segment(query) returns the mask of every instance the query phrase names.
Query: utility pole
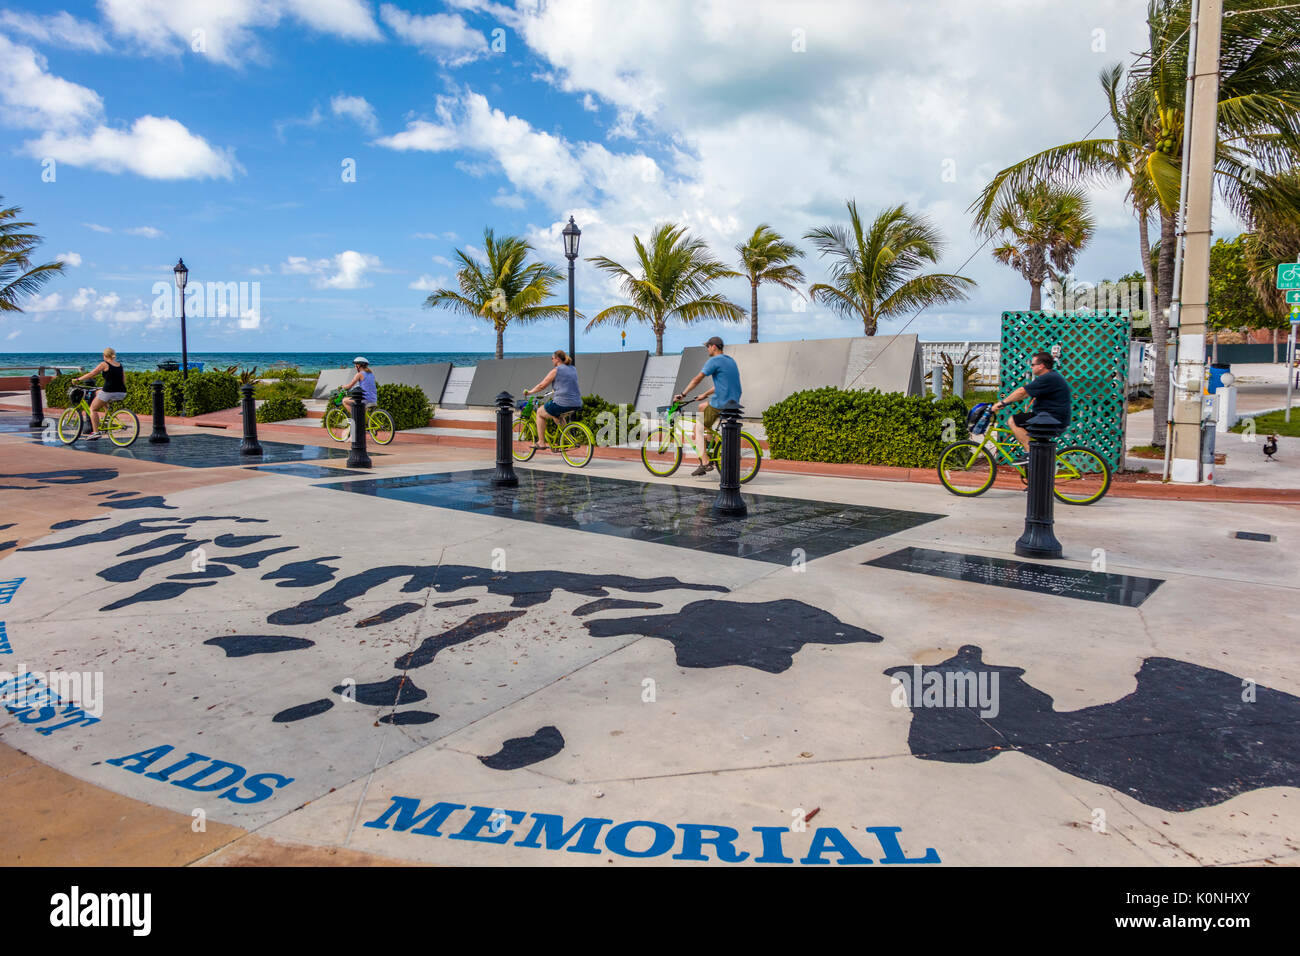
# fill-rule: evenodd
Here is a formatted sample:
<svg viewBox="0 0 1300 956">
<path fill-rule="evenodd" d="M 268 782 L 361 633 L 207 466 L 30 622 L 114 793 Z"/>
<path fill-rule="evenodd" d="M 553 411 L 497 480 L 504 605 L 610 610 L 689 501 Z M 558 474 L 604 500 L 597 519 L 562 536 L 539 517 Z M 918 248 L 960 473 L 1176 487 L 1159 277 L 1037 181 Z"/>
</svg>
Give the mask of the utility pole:
<svg viewBox="0 0 1300 956">
<path fill-rule="evenodd" d="M 1223 0 L 1193 0 L 1190 34 L 1194 64 L 1187 80 L 1192 95 L 1187 105 L 1184 148 L 1185 208 L 1180 285 L 1175 290 L 1178 331 L 1172 407 L 1171 479 L 1176 482 L 1199 482 L 1202 476 L 1205 360 L 1214 164 L 1217 140 L 1217 112 Z"/>
</svg>

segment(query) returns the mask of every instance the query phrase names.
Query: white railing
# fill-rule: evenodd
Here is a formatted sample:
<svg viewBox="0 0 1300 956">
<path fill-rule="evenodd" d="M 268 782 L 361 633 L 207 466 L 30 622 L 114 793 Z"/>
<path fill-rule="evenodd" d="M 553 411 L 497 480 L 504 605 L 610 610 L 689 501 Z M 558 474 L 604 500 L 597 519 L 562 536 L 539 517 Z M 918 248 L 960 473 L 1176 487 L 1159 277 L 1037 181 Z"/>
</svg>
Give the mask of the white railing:
<svg viewBox="0 0 1300 956">
<path fill-rule="evenodd" d="M 998 383 L 1000 371 L 1000 341 L 967 341 L 965 342 L 921 342 L 923 370 L 928 371 L 936 365 L 942 364 L 942 354 L 946 353 L 954 363 L 960 361 L 962 356 L 969 350 L 975 358 L 978 372 L 983 384 L 994 385 Z"/>
</svg>

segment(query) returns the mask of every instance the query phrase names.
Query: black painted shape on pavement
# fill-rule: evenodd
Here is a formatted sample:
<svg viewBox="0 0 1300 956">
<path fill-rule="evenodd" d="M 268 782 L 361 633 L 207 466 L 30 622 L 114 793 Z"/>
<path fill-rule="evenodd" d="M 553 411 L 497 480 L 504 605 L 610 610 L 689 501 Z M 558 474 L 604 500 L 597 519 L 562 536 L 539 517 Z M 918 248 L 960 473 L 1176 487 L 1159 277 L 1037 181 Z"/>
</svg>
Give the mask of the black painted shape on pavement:
<svg viewBox="0 0 1300 956">
<path fill-rule="evenodd" d="M 379 717 L 379 722 L 394 725 L 416 725 L 430 723 L 439 717 L 438 713 L 418 711 L 403 711 Z"/>
<path fill-rule="evenodd" d="M 786 599 L 762 603 L 744 603 L 714 600 L 692 602 L 676 613 L 583 622 L 594 637 L 642 635 L 666 639 L 673 644 L 679 666 L 707 668 L 731 665 L 745 666 L 770 673 L 782 673 L 793 664 L 793 656 L 807 644 L 839 644 L 881 642 L 882 636 L 846 623 L 827 612 L 800 601 Z"/>
<path fill-rule="evenodd" d="M 185 538 L 182 544 L 170 551 L 132 559 L 100 570 L 97 575 L 105 580 L 113 582 L 125 582 L 138 580 L 142 573 L 156 566 L 175 561 L 179 561 L 202 544 L 207 543 L 208 539 L 191 539 Z"/>
<path fill-rule="evenodd" d="M 426 698 L 428 694 L 416 686 L 410 678 L 403 675 L 390 678 L 385 681 L 354 685 L 355 702 L 372 706 L 394 706 L 417 702 Z M 347 688 L 343 684 L 333 688 L 334 693 L 343 694 Z"/>
<path fill-rule="evenodd" d="M 177 510 L 176 506 L 167 505 L 163 496 L 149 496 L 145 497 L 139 497 L 122 500 L 107 500 L 100 503 L 100 507 L 119 509 L 142 508 L 156 508 L 168 510 Z"/>
<path fill-rule="evenodd" d="M 354 626 L 358 628 L 387 623 L 407 615 L 421 610 L 423 605 L 409 602 L 405 602 L 387 608 L 368 618 L 358 621 Z"/>
<path fill-rule="evenodd" d="M 253 535 L 238 535 L 225 533 L 217 536 L 213 541 L 216 546 L 223 548 L 232 549 L 246 547 L 266 540 L 281 537 L 277 534 Z"/>
<path fill-rule="evenodd" d="M 277 653 L 296 650 L 314 646 L 315 642 L 309 639 L 278 635 L 232 635 L 208 639 L 203 644 L 217 646 L 224 650 L 228 658 L 242 657 L 256 654 Z"/>
<path fill-rule="evenodd" d="M 458 625 L 438 635 L 424 639 L 416 650 L 398 658 L 394 666 L 403 670 L 421 667 L 431 662 L 438 653 L 447 648 L 473 639 L 483 634 L 501 630 L 512 620 L 526 613 L 525 611 L 508 611 L 504 612 L 492 612 L 475 615 Z"/>
<path fill-rule="evenodd" d="M 348 450 L 344 448 L 265 441 L 260 442 L 263 452 L 261 458 L 240 454 L 241 439 L 234 434 L 225 435 L 205 434 L 173 435 L 169 444 L 151 444 L 146 441 L 138 441 L 125 448 L 119 448 L 106 441 L 86 442 L 79 441 L 73 446 L 77 451 L 186 467 L 221 467 L 262 463 L 287 462 L 348 457 Z M 63 446 L 56 438 L 50 442 L 34 442 L 40 444 Z"/>
<path fill-rule="evenodd" d="M 29 546 L 21 550 L 29 551 L 57 550 L 104 542 L 112 542 L 125 537 L 169 531 L 189 531 L 194 523 L 208 521 L 233 521 L 237 523 L 266 523 L 266 519 L 245 518 L 229 516 L 204 516 L 185 518 L 157 517 L 133 519 L 99 532 L 81 535 L 63 542 Z"/>
<path fill-rule="evenodd" d="M 232 576 L 235 572 L 219 563 L 209 561 L 203 570 L 168 575 L 168 580 L 196 580 L 214 578 L 222 578 Z"/>
<path fill-rule="evenodd" d="M 728 592 L 724 586 L 695 584 L 668 577 L 646 579 L 614 574 L 590 574 L 561 571 L 496 572 L 489 569 L 456 565 L 398 565 L 373 568 L 342 579 L 324 592 L 293 607 L 274 612 L 267 619 L 268 623 L 282 625 L 316 623 L 329 617 L 345 614 L 351 610 L 347 602 L 394 578 L 409 577 L 401 589 L 405 593 L 415 593 L 432 586 L 440 593 L 472 587 L 485 587 L 492 594 L 511 596 L 513 607 L 527 607 L 548 601 L 557 589 L 595 598 L 608 596 L 607 587 L 636 593 L 677 589 Z"/>
<path fill-rule="evenodd" d="M 1138 608 L 1164 580 L 1046 565 L 1036 561 L 1014 560 L 913 547 L 908 547 L 863 563 L 870 566 L 912 572 L 1039 593 Z"/>
<path fill-rule="evenodd" d="M 138 603 L 166 601 L 178 596 L 190 588 L 212 586 L 215 582 L 213 580 L 192 582 L 176 582 L 166 581 L 155 584 L 138 593 L 101 608 L 100 612 L 106 612 Z"/>
<path fill-rule="evenodd" d="M 295 462 L 276 464 L 250 466 L 249 470 L 256 470 L 316 479 L 321 478 L 332 478 L 342 475 L 365 475 L 369 472 Z"/>
<path fill-rule="evenodd" d="M 563 749 L 565 742 L 563 737 L 556 727 L 549 725 L 541 728 L 530 736 L 506 739 L 499 751 L 489 756 L 478 756 L 479 761 L 490 769 L 499 770 L 513 770 L 528 766 L 553 757 Z"/>
<path fill-rule="evenodd" d="M 107 492 L 109 498 L 113 499 L 137 496 L 141 492 L 131 491 L 123 491 L 121 492 Z M 94 494 L 105 494 L 101 492 L 97 492 Z"/>
<path fill-rule="evenodd" d="M 184 533 L 172 533 L 163 535 L 157 539 L 134 546 L 118 553 L 117 557 L 123 557 L 186 542 L 190 540 Z"/>
<path fill-rule="evenodd" d="M 933 521 L 944 515 L 749 494 L 744 495 L 749 514 L 742 518 L 718 518 L 711 509 L 717 492 L 714 488 L 612 479 L 583 474 L 517 468 L 518 487 L 498 488 L 491 483 L 491 469 L 318 484 L 313 486 L 552 526 L 774 563 L 789 564 L 797 547 L 807 562 Z"/>
<path fill-rule="evenodd" d="M 341 556 L 334 555 L 284 564 L 279 568 L 263 575 L 261 580 L 278 580 L 277 587 L 303 588 L 315 586 L 332 580 L 338 569 L 326 566 L 322 562 L 336 560 Z"/>
<path fill-rule="evenodd" d="M 271 556 L 297 549 L 297 546 L 285 546 L 266 550 L 239 555 L 225 555 L 221 557 L 209 559 L 209 563 L 230 564 L 249 569 L 257 567 L 261 561 Z"/>
<path fill-rule="evenodd" d="M 50 530 L 62 530 L 93 522 L 100 521 L 109 520 L 109 516 L 99 516 L 99 517 L 87 519 L 69 519 L 57 522 L 50 525 Z"/>
<path fill-rule="evenodd" d="M 1066 773 L 1120 791 L 1148 805 L 1173 812 L 1220 804 L 1236 795 L 1264 787 L 1300 787 L 1300 698 L 1259 685 L 1250 685 L 1254 699 L 1243 700 L 1246 680 L 1228 673 L 1169 658 L 1146 658 L 1138 672 L 1135 691 L 1118 700 L 1073 711 L 1055 711 L 1052 698 L 1023 680 L 1024 669 L 984 664 L 980 647 L 967 644 L 949 660 L 933 666 L 899 666 L 883 672 L 913 688 L 920 672 L 921 693 L 909 692 L 912 720 L 908 742 L 912 754 L 926 760 L 976 764 L 1015 749 Z M 996 674 L 997 715 L 980 717 L 981 707 L 934 706 L 925 702 L 930 672 L 938 673 L 947 684 L 949 674 L 973 673 L 990 687 Z"/>
<path fill-rule="evenodd" d="M 15 526 L 15 523 L 7 523 L 0 526 L 0 530 L 6 530 Z"/>
<path fill-rule="evenodd" d="M 333 701 L 329 699 L 322 699 L 286 709 L 272 716 L 272 722 L 284 723 L 291 722 L 318 715 L 334 707 Z"/>
<path fill-rule="evenodd" d="M 7 550 L 13 547 L 17 544 L 20 539 L 15 539 L 1 543 L 0 544 L 0 550 Z"/>
<path fill-rule="evenodd" d="M 658 603 L 634 601 L 614 598 L 603 598 L 582 605 L 571 612 L 575 616 L 583 616 L 603 610 L 622 609 L 656 609 L 664 606 Z"/>
<path fill-rule="evenodd" d="M 43 483 L 60 485 L 93 483 L 117 478 L 119 473 L 115 468 L 92 468 L 90 469 L 68 469 L 43 472 L 10 474 L 0 475 L 0 479 L 22 478 Z M 6 486 L 0 488 L 14 490 L 25 489 L 29 486 Z"/>
<path fill-rule="evenodd" d="M 452 600 L 434 603 L 432 606 L 436 608 L 448 608 L 477 603 L 477 600 L 472 598 L 465 598 L 467 599 Z"/>
<path fill-rule="evenodd" d="M 88 493 L 89 496 L 110 496 L 116 494 L 111 490 L 102 490 Z"/>
</svg>

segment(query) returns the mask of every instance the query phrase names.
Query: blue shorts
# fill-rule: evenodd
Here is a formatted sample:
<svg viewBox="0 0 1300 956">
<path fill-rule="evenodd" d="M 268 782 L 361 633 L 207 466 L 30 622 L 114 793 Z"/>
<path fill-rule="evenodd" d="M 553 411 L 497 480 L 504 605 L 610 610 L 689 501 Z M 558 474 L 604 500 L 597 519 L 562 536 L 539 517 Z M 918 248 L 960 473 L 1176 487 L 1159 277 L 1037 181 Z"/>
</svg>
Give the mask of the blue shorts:
<svg viewBox="0 0 1300 956">
<path fill-rule="evenodd" d="M 553 417 L 558 417 L 568 413 L 581 411 L 583 406 L 570 406 L 560 405 L 553 401 L 548 401 L 544 407 L 547 414 Z"/>
</svg>

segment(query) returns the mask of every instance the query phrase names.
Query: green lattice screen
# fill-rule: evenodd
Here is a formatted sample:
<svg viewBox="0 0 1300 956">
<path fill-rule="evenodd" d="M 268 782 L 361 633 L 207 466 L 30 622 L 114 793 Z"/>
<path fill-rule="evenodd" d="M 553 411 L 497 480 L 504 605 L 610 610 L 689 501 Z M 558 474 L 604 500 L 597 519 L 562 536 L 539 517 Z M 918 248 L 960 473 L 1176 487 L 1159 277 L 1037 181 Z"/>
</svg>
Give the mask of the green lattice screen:
<svg viewBox="0 0 1300 956">
<path fill-rule="evenodd" d="M 1030 379 L 1029 358 L 1038 351 L 1053 352 L 1053 346 L 1060 346 L 1056 367 L 1072 387 L 1072 421 L 1058 443 L 1085 446 L 1097 452 L 1114 471 L 1119 469 L 1124 448 L 1125 394 L 1128 372 L 1131 329 L 1129 314 L 1124 311 L 1103 311 L 1087 314 L 1040 312 L 1003 312 L 1002 320 L 1000 368 L 1000 394 L 1006 394 Z"/>
</svg>

